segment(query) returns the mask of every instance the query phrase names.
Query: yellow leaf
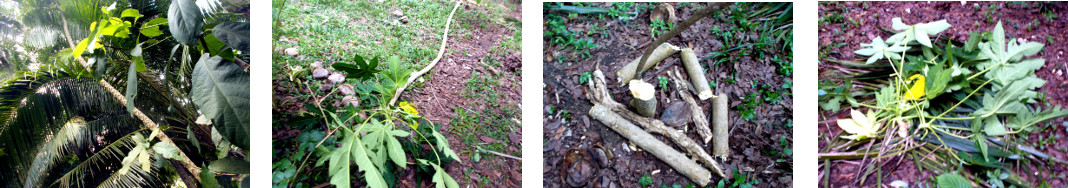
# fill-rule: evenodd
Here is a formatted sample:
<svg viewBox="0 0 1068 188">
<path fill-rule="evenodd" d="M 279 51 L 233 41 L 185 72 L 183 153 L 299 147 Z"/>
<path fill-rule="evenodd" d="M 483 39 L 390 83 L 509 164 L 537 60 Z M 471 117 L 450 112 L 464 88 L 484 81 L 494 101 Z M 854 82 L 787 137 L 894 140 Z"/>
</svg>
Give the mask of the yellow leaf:
<svg viewBox="0 0 1068 188">
<path fill-rule="evenodd" d="M 418 115 L 418 111 L 413 107 L 415 106 L 407 102 L 402 102 L 398 105 L 402 108 L 401 109 L 408 113 L 410 113 L 414 115 Z"/>
<path fill-rule="evenodd" d="M 906 79 L 913 82 L 913 84 L 907 92 L 905 98 L 909 100 L 913 100 L 922 99 L 925 95 L 925 86 L 926 84 L 924 75 L 919 74 L 915 74 Z"/>
</svg>

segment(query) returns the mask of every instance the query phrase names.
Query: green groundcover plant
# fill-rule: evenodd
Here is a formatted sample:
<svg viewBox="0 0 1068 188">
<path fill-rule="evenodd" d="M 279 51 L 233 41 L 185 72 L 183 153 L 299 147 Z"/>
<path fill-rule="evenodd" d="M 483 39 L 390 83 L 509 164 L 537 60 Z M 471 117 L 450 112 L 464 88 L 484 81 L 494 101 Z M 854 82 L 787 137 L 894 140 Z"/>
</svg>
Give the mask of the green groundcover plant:
<svg viewBox="0 0 1068 188">
<path fill-rule="evenodd" d="M 396 186 L 397 175 L 395 171 L 413 166 L 422 178 L 428 178 L 439 187 L 459 188 L 459 184 L 441 167 L 461 159 L 450 147 L 446 137 L 439 132 L 441 125 L 433 123 L 421 116 L 413 103 L 401 102 L 394 107 L 388 104 L 397 88 L 407 81 L 412 71 L 396 57 L 390 58 L 385 65 L 389 67 L 379 71 L 379 58 L 366 59 L 357 54 L 351 59 L 353 63 L 333 63 L 332 68 L 347 73 L 346 80 L 322 96 L 313 93 L 311 97 L 312 104 L 307 104 L 308 114 L 301 115 L 290 125 L 305 125 L 326 124 L 331 130 L 327 132 L 317 131 L 306 131 L 297 137 L 298 147 L 291 157 L 278 160 L 273 164 L 274 172 L 273 182 L 275 187 L 295 186 L 300 187 L 307 186 L 299 182 L 317 178 L 313 175 L 300 175 L 306 164 L 310 164 L 309 158 L 318 158 L 313 165 L 317 167 L 326 166 L 326 173 L 330 183 L 339 187 L 350 187 L 354 176 L 358 176 L 367 187 L 391 187 Z M 320 104 L 326 99 L 342 98 L 343 108 Z M 303 72 L 301 77 L 307 77 L 307 72 Z M 415 160 L 409 161 L 409 156 Z"/>
<path fill-rule="evenodd" d="M 1037 162 L 1066 163 L 1033 149 L 1026 136 L 1043 129 L 1042 122 L 1067 115 L 1068 111 L 1058 106 L 1043 108 L 1044 96 L 1036 90 L 1047 82 L 1036 76 L 1034 72 L 1044 66 L 1045 59 L 1028 57 L 1042 52 L 1043 44 L 1007 38 L 1000 22 L 990 31 L 973 32 L 966 42 L 947 40 L 940 46 L 934 36 L 952 26 L 944 20 L 908 25 L 901 22 L 900 18 L 893 18 L 893 28 L 897 33 L 886 39 L 877 37 L 854 53 L 869 57 L 863 63 L 839 62 L 844 65 L 864 71 L 843 78 L 846 86 L 830 86 L 822 82 L 819 96 L 823 110 L 838 111 L 843 101 L 852 106 L 849 118 L 837 120 L 837 126 L 843 130 L 842 134 L 831 139 L 831 144 L 821 149 L 820 161 L 840 159 L 861 159 L 868 160 L 902 156 L 913 160 L 918 168 L 941 174 L 933 182 L 942 187 L 982 185 L 992 186 L 1001 185 L 1032 186 L 1009 171 L 1010 165 L 1022 162 Z M 870 175 L 877 173 L 878 180 L 883 178 L 882 171 L 874 170 L 882 164 L 876 160 L 864 168 L 861 183 Z"/>
</svg>

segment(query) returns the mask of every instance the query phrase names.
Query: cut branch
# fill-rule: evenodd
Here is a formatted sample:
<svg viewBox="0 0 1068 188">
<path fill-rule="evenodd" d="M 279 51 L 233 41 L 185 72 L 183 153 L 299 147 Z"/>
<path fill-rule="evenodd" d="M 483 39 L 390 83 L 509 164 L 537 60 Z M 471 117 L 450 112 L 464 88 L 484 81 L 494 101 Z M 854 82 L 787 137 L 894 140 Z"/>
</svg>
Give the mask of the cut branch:
<svg viewBox="0 0 1068 188">
<path fill-rule="evenodd" d="M 160 130 L 158 125 L 151 120 L 148 116 L 138 109 L 134 107 L 133 115 L 144 123 L 148 128 L 154 132 L 161 132 L 161 134 L 157 134 L 161 141 L 169 144 L 176 145 L 169 137 Z M 190 173 L 195 174 L 200 174 L 200 168 L 191 162 L 190 158 L 182 151 L 178 149 L 178 153 L 181 158 L 180 161 L 186 169 L 188 169 Z M 111 86 L 110 84 L 103 80 L 101 80 L 100 83 L 112 96 L 118 99 L 120 103 L 125 104 L 127 100 L 123 94 Z M 200 176 L 192 176 L 199 181 L 200 181 Z M 150 140 L 153 138 L 146 138 Z"/>
<path fill-rule="evenodd" d="M 647 131 L 659 134 L 669 138 L 689 155 L 709 167 L 721 177 L 727 177 L 722 171 L 721 166 L 696 142 L 688 137 L 681 131 L 668 127 L 659 120 L 647 118 L 629 110 L 622 104 L 611 99 L 610 93 L 605 84 L 605 78 L 603 73 L 598 69 L 594 71 L 589 84 L 590 88 L 587 97 L 595 106 L 600 105 L 604 106 L 630 122 L 641 126 Z M 631 139 L 631 141 L 640 142 L 637 140 Z"/>
<path fill-rule="evenodd" d="M 697 95 L 700 100 L 705 100 L 713 97 L 713 93 L 710 88 L 709 83 L 706 78 L 703 70 L 698 63 L 698 60 L 694 52 L 691 48 L 684 48 L 681 53 L 683 65 L 686 70 L 693 85 L 693 89 L 694 89 Z"/>
<path fill-rule="evenodd" d="M 589 112 L 592 117 L 600 121 L 610 128 L 614 130 L 633 142 L 636 145 L 647 151 L 666 163 L 674 169 L 688 178 L 698 185 L 703 187 L 710 182 L 711 173 L 707 170 L 666 144 L 658 140 L 650 134 L 642 130 L 607 107 L 596 103 Z"/>
<path fill-rule="evenodd" d="M 713 144 L 713 151 L 715 156 L 725 158 L 729 156 L 729 147 L 728 140 L 729 142 L 728 117 L 728 99 L 726 95 L 721 93 L 713 98 L 713 116 L 712 120 L 713 126 L 713 137 L 715 140 Z"/>
<path fill-rule="evenodd" d="M 669 76 L 673 79 L 677 90 L 684 101 L 689 104 L 692 114 L 692 118 L 694 122 L 697 132 L 703 139 L 703 143 L 707 144 L 713 137 L 713 136 L 708 119 L 703 110 L 694 99 L 686 90 L 690 88 L 686 80 L 682 79 L 681 74 L 677 69 L 668 72 Z"/>
<path fill-rule="evenodd" d="M 647 58 L 646 63 L 638 63 L 640 59 L 644 59 L 641 57 L 633 60 L 618 71 L 617 72 L 617 81 L 626 86 L 628 82 L 634 79 L 642 79 L 636 76 L 635 72 L 642 72 L 653 67 L 657 64 L 662 60 L 678 52 L 680 48 L 671 44 L 667 43 L 663 43 L 658 46 L 653 53 L 648 56 L 652 56 L 648 60 Z M 641 66 L 640 70 L 637 69 Z"/>
<path fill-rule="evenodd" d="M 630 92 L 633 98 L 630 100 L 630 104 L 636 109 L 639 114 L 645 117 L 652 117 L 656 115 L 657 101 L 655 98 L 655 87 L 650 84 L 640 80 L 631 80 L 629 86 Z"/>
<path fill-rule="evenodd" d="M 723 2 L 718 2 L 716 3 L 712 3 L 697 11 L 690 17 L 680 24 L 674 29 L 657 38 L 651 45 L 654 46 L 658 46 L 682 32 L 698 21 L 708 16 L 713 12 L 717 11 L 730 4 Z M 647 62 L 648 56 L 654 52 L 653 48 L 648 48 L 641 54 L 643 55 L 638 58 L 641 59 L 637 67 L 644 67 Z M 630 78 L 640 79 L 642 71 L 636 71 L 632 73 L 634 75 Z"/>
<path fill-rule="evenodd" d="M 442 36 L 442 40 L 438 52 L 437 56 L 429 65 L 422 69 L 416 72 L 412 73 L 406 83 L 397 89 L 389 103 L 389 105 L 393 105 L 399 98 L 404 90 L 413 82 L 418 78 L 424 74 L 428 72 L 439 62 L 443 55 L 447 43 L 448 37 L 448 33 L 451 22 L 454 14 L 457 9 L 461 4 L 461 1 L 457 1 L 449 15 L 446 24 L 445 30 Z"/>
</svg>

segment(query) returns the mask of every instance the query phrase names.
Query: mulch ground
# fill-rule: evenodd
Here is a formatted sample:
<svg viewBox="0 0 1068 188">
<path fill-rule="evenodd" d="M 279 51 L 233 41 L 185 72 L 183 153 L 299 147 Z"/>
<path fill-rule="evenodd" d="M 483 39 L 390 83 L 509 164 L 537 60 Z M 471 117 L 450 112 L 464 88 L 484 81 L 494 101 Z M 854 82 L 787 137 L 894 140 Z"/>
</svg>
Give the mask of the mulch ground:
<svg viewBox="0 0 1068 188">
<path fill-rule="evenodd" d="M 572 173 L 591 174 L 581 178 L 587 187 L 639 187 L 638 180 L 645 174 L 651 175 L 654 186 L 691 185 L 691 181 L 648 152 L 634 150 L 628 140 L 589 116 L 588 112 L 592 104 L 584 96 L 586 86 L 580 84 L 580 75 L 585 72 L 593 72 L 596 64 L 606 75 L 609 87 L 616 101 L 626 101 L 630 99 L 627 89 L 617 84 L 615 72 L 625 64 L 636 58 L 653 40 L 650 36 L 649 11 L 642 11 L 636 20 L 621 22 L 613 18 L 604 20 L 583 16 L 565 22 L 569 30 L 585 33 L 595 24 L 605 28 L 608 32 L 579 36 L 592 38 L 600 48 L 591 49 L 589 58 L 577 58 L 575 51 L 551 44 L 543 37 L 545 59 L 543 72 L 544 142 L 543 184 L 547 187 L 568 187 L 567 176 Z M 756 108 L 756 118 L 751 121 L 742 121 L 736 108 L 749 93 L 756 93 L 758 88 L 749 86 L 754 83 L 778 86 L 790 81 L 791 77 L 783 77 L 776 72 L 777 65 L 768 59 L 745 56 L 734 61 L 714 66 L 706 76 L 720 85 L 712 90 L 726 93 L 731 102 L 729 114 L 731 130 L 730 145 L 731 157 L 720 163 L 725 165 L 725 172 L 738 171 L 750 180 L 757 179 L 759 187 L 785 185 L 792 185 L 792 157 L 779 154 L 771 155 L 765 153 L 781 149 L 779 137 L 786 136 L 788 144 L 792 142 L 791 127 L 784 127 L 792 116 L 792 95 L 784 95 L 784 99 L 775 104 L 762 104 Z M 698 56 L 722 50 L 722 41 L 708 32 L 712 27 L 727 28 L 735 25 L 718 21 L 726 18 L 705 18 L 667 43 L 682 47 L 692 47 Z M 644 73 L 644 80 L 655 84 L 657 75 L 667 77 L 667 70 L 682 66 L 680 56 L 676 54 L 666 59 L 658 66 Z M 669 102 L 667 96 L 671 96 L 670 101 L 679 101 L 678 93 L 673 90 L 659 90 L 658 112 L 662 112 Z M 695 9 L 705 5 L 683 6 L 678 3 L 672 3 L 677 9 L 679 18 L 684 19 L 692 15 Z M 589 153 L 600 150 L 609 153 L 607 159 L 591 157 Z M 737 73 L 737 83 L 729 84 L 725 81 L 733 73 Z M 704 109 L 711 109 L 711 101 L 700 101 Z M 543 12 L 543 14 L 556 14 L 566 18 L 567 14 L 555 12 Z M 694 131 L 687 131 L 690 138 L 699 138 Z M 657 135 L 658 139 L 672 145 L 667 138 Z M 611 7 L 607 4 L 594 3 L 595 7 Z M 713 175 L 713 185 L 722 178 Z M 571 165 L 583 161 L 592 165 Z M 711 151 L 711 144 L 707 144 L 704 150 Z M 559 61 L 558 57 L 568 57 L 566 61 Z M 757 35 L 754 31 L 743 35 Z M 782 49 L 780 45 L 768 48 Z"/>
<path fill-rule="evenodd" d="M 970 31 L 990 31 L 1000 19 L 1007 36 L 1046 44 L 1044 48 L 1035 58 L 1046 58 L 1046 65 L 1036 72 L 1037 76 L 1048 81 L 1038 92 L 1045 94 L 1049 102 L 1043 106 L 1064 106 L 1068 101 L 1068 87 L 1064 87 L 1068 82 L 1068 63 L 1065 54 L 1068 49 L 1068 13 L 1068 3 L 1058 2 L 1040 4 L 1036 2 L 1019 3 L 991 2 L 836 2 L 819 4 L 819 12 L 821 19 L 828 17 L 834 12 L 840 13 L 845 21 L 821 23 L 819 27 L 819 46 L 828 52 L 820 57 L 854 60 L 863 59 L 852 53 L 863 43 L 870 43 L 877 35 L 885 38 L 891 35 L 883 32 L 891 27 L 891 18 L 900 17 L 904 23 L 909 24 L 929 22 L 945 19 L 952 27 L 936 36 L 932 41 L 948 38 L 960 41 L 966 41 Z M 1063 173 L 1068 170 L 1065 166 L 1038 162 L 1011 169 L 1016 174 L 1037 185 L 1042 181 L 1054 187 L 1064 187 L 1068 181 Z M 855 179 L 862 168 L 858 161 L 838 161 L 830 165 L 829 174 L 822 174 L 825 169 L 821 169 L 821 182 L 830 177 L 830 187 L 875 186 L 874 179 L 857 186 Z M 885 165 L 883 173 L 890 173 L 889 177 L 878 183 L 885 186 L 895 180 L 904 180 L 912 182 L 929 180 L 938 174 L 917 171 L 912 160 L 895 158 L 889 160 L 893 165 Z M 1058 149 L 1068 148 L 1068 142 L 1064 141 L 1066 134 L 1063 117 L 1051 121 L 1053 128 L 1029 135 L 1028 140 L 1038 143 L 1039 137 L 1058 137 L 1060 141 L 1053 142 L 1039 150 L 1056 158 L 1065 159 L 1068 154 Z M 840 112 L 822 112 L 819 128 L 821 135 L 836 135 L 842 131 L 831 122 L 839 118 L 847 118 L 847 113 Z M 835 75 L 825 59 L 821 59 L 820 73 L 821 77 Z M 1043 16 L 1050 9 L 1056 17 L 1052 21 Z M 820 148 L 824 148 L 828 141 L 820 139 Z M 1028 24 L 1037 20 L 1039 24 L 1032 24 L 1028 30 Z M 990 9 L 991 4 L 998 8 Z M 894 160 L 906 160 L 899 163 Z"/>
</svg>

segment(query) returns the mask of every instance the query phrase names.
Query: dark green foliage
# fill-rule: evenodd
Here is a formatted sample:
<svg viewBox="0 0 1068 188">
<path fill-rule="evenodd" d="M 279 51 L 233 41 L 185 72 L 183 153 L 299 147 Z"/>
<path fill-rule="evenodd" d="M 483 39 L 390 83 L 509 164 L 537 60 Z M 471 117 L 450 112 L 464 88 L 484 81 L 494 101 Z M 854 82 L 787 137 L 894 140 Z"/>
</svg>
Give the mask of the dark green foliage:
<svg viewBox="0 0 1068 188">
<path fill-rule="evenodd" d="M 372 77 L 376 73 L 382 71 L 377 69 L 379 62 L 378 56 L 366 62 L 364 58 L 357 54 L 355 54 L 351 60 L 355 64 L 341 63 L 336 63 L 332 64 L 332 67 L 337 70 L 347 73 L 346 78 L 356 79 L 361 80 L 365 80 Z"/>
</svg>

